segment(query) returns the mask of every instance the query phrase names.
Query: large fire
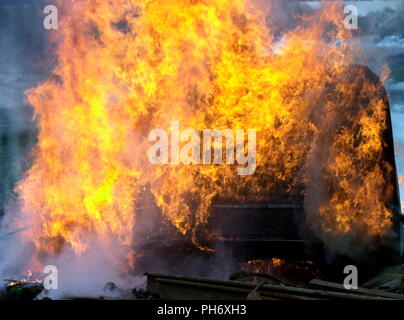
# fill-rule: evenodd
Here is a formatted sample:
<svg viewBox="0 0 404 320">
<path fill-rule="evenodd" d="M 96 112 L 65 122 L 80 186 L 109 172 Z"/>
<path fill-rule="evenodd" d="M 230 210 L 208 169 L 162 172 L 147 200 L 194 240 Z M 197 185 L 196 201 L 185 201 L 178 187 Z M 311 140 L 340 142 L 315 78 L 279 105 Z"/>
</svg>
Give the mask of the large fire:
<svg viewBox="0 0 404 320">
<path fill-rule="evenodd" d="M 60 0 L 57 5 L 60 11 L 60 27 L 52 36 L 56 58 L 54 72 L 47 80 L 28 92 L 28 100 L 35 110 L 40 131 L 32 167 L 17 188 L 23 203 L 22 210 L 32 227 L 25 240 L 33 241 L 38 253 L 57 254 L 69 245 L 77 255 L 88 250 L 95 239 L 113 260 L 117 250 L 129 253 L 132 241 L 137 194 L 148 186 L 162 212 L 182 234 L 190 235 L 198 245 L 197 231 L 206 223 L 212 202 L 219 197 L 241 200 L 263 200 L 282 193 L 300 192 L 308 199 L 321 198 L 307 204 L 308 217 L 320 239 L 351 240 L 351 237 L 369 239 L 385 237 L 390 231 L 392 214 L 384 202 L 391 190 L 386 190 L 387 179 L 379 165 L 382 158 L 382 132 L 386 125 L 385 103 L 374 94 L 377 90 L 375 84 L 365 83 L 359 92 L 341 79 L 346 79 L 358 52 L 350 43 L 351 31 L 343 28 L 344 14 L 339 2 L 326 2 L 314 13 L 301 19 L 299 26 L 278 36 L 271 24 L 272 7 L 260 1 L 236 0 L 129 0 L 116 1 L 94 0 Z M 147 159 L 148 133 L 155 128 L 168 129 L 172 121 L 179 121 L 182 128 L 257 129 L 257 169 L 253 176 L 239 176 L 235 165 L 152 165 Z M 347 101 L 357 101 L 354 111 Z M 330 86 L 334 95 L 330 99 Z"/>
</svg>

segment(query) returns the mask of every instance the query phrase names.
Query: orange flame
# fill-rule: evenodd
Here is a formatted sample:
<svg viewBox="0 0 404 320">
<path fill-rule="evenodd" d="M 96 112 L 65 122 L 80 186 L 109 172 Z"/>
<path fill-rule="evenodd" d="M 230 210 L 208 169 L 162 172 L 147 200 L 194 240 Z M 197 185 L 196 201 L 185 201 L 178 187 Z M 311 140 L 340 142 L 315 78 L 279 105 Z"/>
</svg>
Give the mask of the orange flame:
<svg viewBox="0 0 404 320">
<path fill-rule="evenodd" d="M 207 222 L 210 205 L 217 197 L 259 200 L 318 182 L 309 169 L 321 160 L 321 179 L 330 182 L 331 197 L 315 211 L 316 223 L 324 238 L 347 232 L 358 227 L 367 236 L 383 236 L 389 231 L 391 214 L 379 194 L 386 182 L 380 168 L 373 164 L 380 160 L 385 117 L 382 100 L 374 99 L 367 105 L 358 105 L 356 114 L 350 119 L 360 119 L 354 127 L 344 126 L 334 135 L 330 134 L 337 124 L 332 122 L 340 113 L 347 113 L 342 104 L 358 94 L 343 82 L 335 87 L 336 99 L 328 99 L 330 83 L 344 77 L 357 52 L 349 43 L 350 31 L 343 28 L 344 15 L 338 3 L 327 3 L 316 13 L 304 18 L 298 27 L 285 33 L 281 43 L 277 41 L 265 18 L 272 13 L 269 5 L 264 11 L 259 1 L 235 0 L 177 0 L 73 1 L 58 1 L 62 17 L 59 30 L 53 34 L 57 61 L 52 77 L 28 92 L 28 100 L 36 112 L 40 132 L 33 165 L 19 187 L 24 212 L 33 224 L 31 239 L 39 251 L 56 254 L 68 243 L 78 255 L 91 247 L 90 234 L 110 253 L 111 246 L 128 251 L 131 245 L 134 222 L 133 213 L 137 192 L 149 182 L 156 202 L 166 217 L 184 234 L 191 231 L 197 244 L 196 231 Z M 257 170 L 253 176 L 239 177 L 234 165 L 152 165 L 147 161 L 148 132 L 155 128 L 169 128 L 171 120 L 179 120 L 182 128 L 257 129 Z M 361 93 L 377 90 L 373 85 L 366 84 Z M 326 143 L 328 155 L 317 152 Z M 353 140 L 356 135 L 361 137 L 359 144 Z"/>
</svg>

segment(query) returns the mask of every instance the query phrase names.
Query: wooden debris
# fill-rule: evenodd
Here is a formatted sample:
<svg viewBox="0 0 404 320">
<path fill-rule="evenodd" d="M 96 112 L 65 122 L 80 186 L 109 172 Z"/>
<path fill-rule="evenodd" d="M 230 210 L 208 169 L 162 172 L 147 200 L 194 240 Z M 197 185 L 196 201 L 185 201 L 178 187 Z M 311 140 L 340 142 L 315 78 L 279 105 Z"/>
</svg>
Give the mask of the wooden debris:
<svg viewBox="0 0 404 320">
<path fill-rule="evenodd" d="M 306 300 L 319 300 L 327 299 L 350 300 L 387 300 L 396 299 L 398 295 L 386 297 L 379 295 L 376 296 L 357 292 L 338 292 L 335 288 L 321 289 L 316 289 L 281 285 L 261 284 L 258 288 L 256 283 L 238 281 L 224 280 L 173 275 L 150 273 L 146 273 L 147 277 L 147 291 L 161 299 L 170 300 L 193 299 L 234 300 L 255 299 L 261 297 L 265 299 Z"/>
<path fill-rule="evenodd" d="M 281 284 L 286 285 L 291 285 L 290 283 L 286 282 L 275 276 L 271 274 L 266 273 L 252 272 L 241 271 L 235 273 L 230 276 L 229 280 L 238 280 L 245 277 L 256 277 L 267 278 Z"/>
<path fill-rule="evenodd" d="M 261 286 L 262 288 L 263 283 L 262 283 L 258 285 L 257 286 L 253 291 L 252 291 L 248 294 L 246 300 L 264 300 L 262 296 L 257 291 Z"/>
<path fill-rule="evenodd" d="M 400 300 L 404 300 L 404 295 L 378 290 L 364 288 L 352 289 L 346 289 L 342 284 L 325 281 L 315 279 L 310 282 L 310 287 L 317 289 L 330 290 L 338 292 L 345 292 L 361 294 L 376 297 L 382 297 L 390 299 Z"/>
</svg>

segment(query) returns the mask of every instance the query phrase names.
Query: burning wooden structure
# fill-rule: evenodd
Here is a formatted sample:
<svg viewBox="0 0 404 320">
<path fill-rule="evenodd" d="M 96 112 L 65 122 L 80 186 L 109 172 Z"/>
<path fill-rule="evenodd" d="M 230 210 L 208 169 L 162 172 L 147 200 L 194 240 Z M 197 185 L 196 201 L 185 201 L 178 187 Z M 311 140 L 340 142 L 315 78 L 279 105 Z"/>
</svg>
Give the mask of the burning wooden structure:
<svg viewBox="0 0 404 320">
<path fill-rule="evenodd" d="M 140 252 L 157 250 L 162 256 L 167 250 L 191 252 L 198 249 L 217 248 L 229 250 L 241 261 L 279 257 L 297 259 L 315 259 L 318 263 L 322 263 L 328 253 L 322 242 L 310 226 L 310 221 L 306 210 L 310 205 L 304 195 L 304 186 L 298 186 L 303 189 L 292 191 L 288 194 L 281 190 L 273 195 L 268 195 L 268 201 L 234 201 L 217 198 L 207 222 L 200 234 L 197 245 L 192 244 L 192 240 L 179 234 L 166 225 L 171 223 L 166 221 L 164 226 L 149 225 L 150 230 L 146 231 L 148 238 L 141 238 L 137 247 Z M 377 164 L 388 179 L 385 188 L 387 196 L 383 198 L 386 205 L 393 214 L 391 218 L 391 225 L 392 237 L 375 246 L 374 250 L 367 253 L 368 257 L 359 256 L 336 255 L 333 260 L 346 263 L 352 259 L 358 263 L 378 262 L 377 267 L 400 261 L 400 244 L 401 210 L 399 198 L 397 173 L 395 163 L 393 138 L 388 98 L 383 85 L 375 74 L 364 66 L 353 66 L 342 81 L 349 82 L 350 87 L 357 91 L 355 98 L 348 106 L 341 107 L 342 112 L 359 113 L 356 106 L 379 97 L 383 102 L 383 111 L 385 115 L 385 129 L 383 133 L 383 155 Z M 376 92 L 372 92 L 367 96 L 363 96 L 363 87 L 368 81 L 378 88 Z M 340 121 L 341 128 L 346 125 L 355 126 L 350 115 Z M 142 214 L 150 214 L 150 208 L 138 210 L 138 220 L 142 221 Z M 157 207 L 153 211 L 159 217 L 154 221 L 165 221 Z M 319 187 L 328 189 L 333 187 L 319 181 Z M 330 84 L 329 95 L 333 97 L 334 84 Z M 161 232 L 150 236 L 151 232 L 159 228 Z M 142 224 L 138 227 L 143 229 L 148 227 Z M 367 269 L 372 273 L 371 267 Z M 339 129 L 334 127 L 337 133 Z"/>
<path fill-rule="evenodd" d="M 32 249 L 27 266 L 42 270 L 42 257 L 51 259 L 69 251 L 76 257 L 97 249 L 117 269 L 125 268 L 137 273 L 150 269 L 150 260 L 155 265 L 164 260 L 163 268 L 195 252 L 211 255 L 212 251 L 229 252 L 239 261 L 277 257 L 323 259 L 329 252 L 355 260 L 382 259 L 384 263 L 397 257 L 400 231 L 400 207 L 388 100 L 381 80 L 366 67 L 354 65 L 357 52 L 351 49 L 351 32 L 342 27 L 343 13 L 336 3 L 328 3 L 321 9 L 310 13 L 298 27 L 285 30 L 269 25 L 270 8 L 254 7 L 246 0 L 196 1 L 144 1 L 126 6 L 106 1 L 58 1 L 57 5 L 70 17 L 62 20 L 58 35 L 50 40 L 57 63 L 48 78 L 27 92 L 27 101 L 32 107 L 38 122 L 38 140 L 33 151 L 33 165 L 19 182 L 17 188 L 21 209 L 13 222 L 17 231 L 26 225 L 33 227 L 21 234 L 22 243 Z M 207 128 L 256 128 L 259 135 L 257 146 L 257 169 L 254 175 L 241 178 L 234 166 L 185 164 L 156 166 L 148 160 L 148 133 L 155 128 L 166 128 L 171 121 L 181 121 L 181 125 L 201 131 Z M 2 135 L 2 143 L 8 145 L 8 137 Z"/>
</svg>

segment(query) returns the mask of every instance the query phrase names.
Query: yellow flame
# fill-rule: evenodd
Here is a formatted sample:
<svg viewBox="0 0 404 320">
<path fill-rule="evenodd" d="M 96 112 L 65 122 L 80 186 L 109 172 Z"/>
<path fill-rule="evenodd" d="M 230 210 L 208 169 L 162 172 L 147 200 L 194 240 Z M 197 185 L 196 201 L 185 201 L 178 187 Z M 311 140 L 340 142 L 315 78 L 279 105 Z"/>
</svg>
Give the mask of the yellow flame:
<svg viewBox="0 0 404 320">
<path fill-rule="evenodd" d="M 326 235 L 345 233 L 359 225 L 364 234 L 382 236 L 390 226 L 390 213 L 379 195 L 386 181 L 380 168 L 369 164 L 381 157 L 385 110 L 382 102 L 374 98 L 369 105 L 358 105 L 356 113 L 350 118 L 357 126 L 344 126 L 334 135 L 330 134 L 335 127 L 333 121 L 340 113 L 349 114 L 343 103 L 358 94 L 342 83 L 334 88 L 335 99 L 328 99 L 327 90 L 331 83 L 343 78 L 349 65 L 353 63 L 356 52 L 349 44 L 350 32 L 342 27 L 344 16 L 339 3 L 327 3 L 316 13 L 304 19 L 301 25 L 285 33 L 280 46 L 265 18 L 272 10 L 265 11 L 256 2 L 243 0 L 137 0 L 115 1 L 94 0 L 74 1 L 58 1 L 64 15 L 58 31 L 53 34 L 57 61 L 52 77 L 28 92 L 28 101 L 34 107 L 40 129 L 34 164 L 19 187 L 24 212 L 32 222 L 33 228 L 30 236 L 39 251 L 56 254 L 67 243 L 79 254 L 91 247 L 90 235 L 95 237 L 108 252 L 113 245 L 129 251 L 135 221 L 133 217 L 136 195 L 143 186 L 149 183 L 156 202 L 166 217 L 184 234 L 190 231 L 197 243 L 196 230 L 207 222 L 210 205 L 216 198 L 250 199 L 259 200 L 296 190 L 299 186 L 316 183 L 308 168 L 320 160 L 322 179 L 330 182 L 331 196 L 316 212 L 317 223 Z M 244 177 L 237 176 L 236 165 L 151 165 L 147 158 L 148 132 L 155 128 L 169 129 L 171 120 L 179 120 L 182 128 L 257 129 L 257 169 L 255 175 Z M 328 156 L 316 152 L 323 144 L 327 145 Z M 377 90 L 370 84 L 361 92 Z M 358 131 L 361 138 L 359 144 L 354 141 Z M 326 39 L 339 39 L 340 45 Z"/>
</svg>

